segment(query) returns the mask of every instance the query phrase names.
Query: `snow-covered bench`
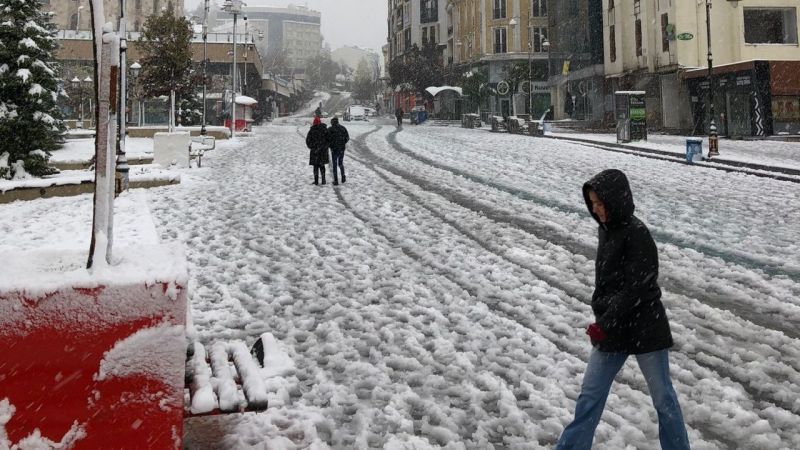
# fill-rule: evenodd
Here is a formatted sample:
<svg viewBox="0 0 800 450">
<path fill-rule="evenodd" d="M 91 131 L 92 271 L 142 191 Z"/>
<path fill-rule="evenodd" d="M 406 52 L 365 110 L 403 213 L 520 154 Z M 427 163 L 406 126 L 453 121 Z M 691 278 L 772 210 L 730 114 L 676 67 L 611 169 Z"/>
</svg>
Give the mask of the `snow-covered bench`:
<svg viewBox="0 0 800 450">
<path fill-rule="evenodd" d="M 209 415 L 259 411 L 265 410 L 268 406 L 267 390 L 264 381 L 260 376 L 261 363 L 257 361 L 242 341 L 213 343 L 209 351 L 198 341 L 189 346 L 186 364 L 186 390 L 190 391 L 184 406 L 184 418 Z M 261 337 L 257 342 L 260 346 L 263 356 L 263 345 Z"/>
<path fill-rule="evenodd" d="M 206 150 L 214 150 L 216 138 L 212 136 L 199 136 L 197 137 L 192 137 L 189 147 L 189 166 L 191 169 L 191 161 L 196 160 L 197 167 L 200 168 L 202 164 L 202 158 Z"/>
</svg>

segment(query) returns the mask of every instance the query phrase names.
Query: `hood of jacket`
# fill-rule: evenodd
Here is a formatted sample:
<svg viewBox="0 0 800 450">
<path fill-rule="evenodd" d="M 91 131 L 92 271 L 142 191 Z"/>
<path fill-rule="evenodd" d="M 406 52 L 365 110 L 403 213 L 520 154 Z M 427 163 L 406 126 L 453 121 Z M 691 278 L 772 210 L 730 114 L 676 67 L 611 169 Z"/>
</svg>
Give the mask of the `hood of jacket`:
<svg viewBox="0 0 800 450">
<path fill-rule="evenodd" d="M 635 207 L 628 179 L 622 171 L 615 169 L 609 169 L 601 172 L 584 184 L 583 189 L 583 195 L 589 212 L 600 225 L 610 229 L 621 227 L 629 223 L 634 214 Z M 601 223 L 598 217 L 592 210 L 592 204 L 589 197 L 589 191 L 594 191 L 605 206 L 608 218 L 607 224 Z"/>
</svg>

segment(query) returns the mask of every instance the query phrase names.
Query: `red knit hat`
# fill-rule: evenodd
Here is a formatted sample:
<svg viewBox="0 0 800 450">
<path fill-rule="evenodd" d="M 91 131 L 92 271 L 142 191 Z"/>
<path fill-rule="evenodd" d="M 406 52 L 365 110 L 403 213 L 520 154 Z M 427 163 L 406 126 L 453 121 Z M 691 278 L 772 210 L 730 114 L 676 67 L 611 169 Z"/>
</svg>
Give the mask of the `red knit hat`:
<svg viewBox="0 0 800 450">
<path fill-rule="evenodd" d="M 313 121 L 313 125 L 318 125 L 322 122 L 321 121 L 320 117 L 316 116 L 315 116 Z"/>
</svg>

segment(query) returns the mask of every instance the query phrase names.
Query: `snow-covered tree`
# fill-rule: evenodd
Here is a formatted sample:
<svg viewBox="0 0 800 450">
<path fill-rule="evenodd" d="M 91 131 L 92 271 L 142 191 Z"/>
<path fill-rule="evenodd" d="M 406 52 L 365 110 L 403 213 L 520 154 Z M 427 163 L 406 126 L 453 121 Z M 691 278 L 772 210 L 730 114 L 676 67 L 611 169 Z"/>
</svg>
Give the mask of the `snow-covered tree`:
<svg viewBox="0 0 800 450">
<path fill-rule="evenodd" d="M 139 81 L 146 96 L 151 97 L 169 95 L 174 90 L 179 98 L 192 95 L 198 83 L 202 83 L 202 79 L 196 79 L 192 62 L 191 40 L 193 35 L 190 22 L 181 15 L 176 16 L 173 4 L 169 2 L 167 8 L 157 15 L 149 16 L 144 24 L 139 43 L 143 55 L 141 62 L 143 68 Z"/>
<path fill-rule="evenodd" d="M 60 83 L 54 62 L 54 51 L 56 47 L 55 30 L 49 13 L 42 11 L 39 0 L 0 0 L 0 178 L 21 178 L 29 174 L 35 176 L 49 175 L 57 171 L 47 165 L 51 151 L 61 148 L 65 127 L 57 104 L 59 97 L 65 95 Z"/>
</svg>

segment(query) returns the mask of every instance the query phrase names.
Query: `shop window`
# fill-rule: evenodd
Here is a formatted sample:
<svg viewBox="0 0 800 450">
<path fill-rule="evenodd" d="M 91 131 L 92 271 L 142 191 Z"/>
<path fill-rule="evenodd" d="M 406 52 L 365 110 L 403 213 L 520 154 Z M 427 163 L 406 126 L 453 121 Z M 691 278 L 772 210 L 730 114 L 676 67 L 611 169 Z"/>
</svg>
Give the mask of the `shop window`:
<svg viewBox="0 0 800 450">
<path fill-rule="evenodd" d="M 798 44 L 797 27 L 797 17 L 796 8 L 744 8 L 744 14 L 745 42 L 749 44 Z"/>
</svg>

